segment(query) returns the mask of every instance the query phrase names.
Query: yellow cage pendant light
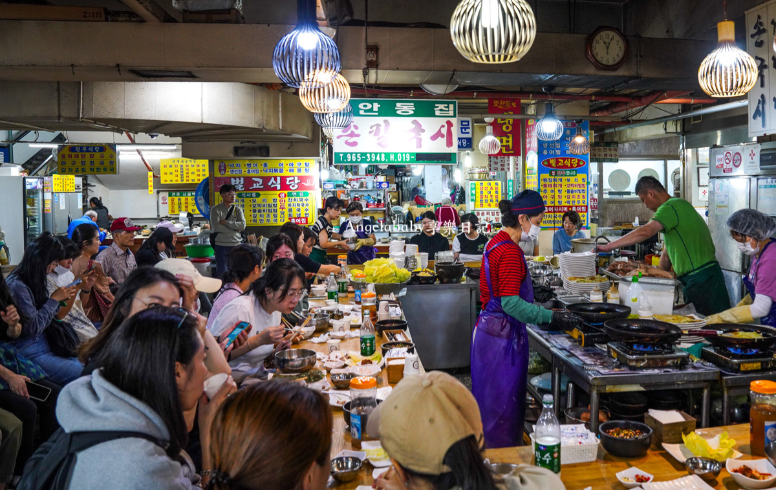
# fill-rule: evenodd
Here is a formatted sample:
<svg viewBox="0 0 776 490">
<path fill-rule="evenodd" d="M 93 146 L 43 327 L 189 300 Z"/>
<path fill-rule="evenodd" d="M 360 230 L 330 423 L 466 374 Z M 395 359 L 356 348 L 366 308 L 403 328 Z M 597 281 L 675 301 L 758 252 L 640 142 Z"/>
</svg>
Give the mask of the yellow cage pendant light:
<svg viewBox="0 0 776 490">
<path fill-rule="evenodd" d="M 576 134 L 569 144 L 569 153 L 576 155 L 585 155 L 589 153 L 590 147 L 588 138 L 585 134 L 582 125 L 582 120 L 577 122 Z"/>
<path fill-rule="evenodd" d="M 341 111 L 348 105 L 351 93 L 349 84 L 345 78 L 339 73 L 332 82 L 320 88 L 312 88 L 306 84 L 301 87 L 299 93 L 300 99 L 305 108 L 314 113 L 332 113 Z"/>
<path fill-rule="evenodd" d="M 450 29 L 453 44 L 462 56 L 473 62 L 495 64 L 518 61 L 529 51 L 535 39 L 536 33 L 536 21 L 532 9 L 525 0 L 462 0 L 456 8 L 452 16 Z"/>
<path fill-rule="evenodd" d="M 713 97 L 733 97 L 745 95 L 754 87 L 758 77 L 758 70 L 754 59 L 746 52 L 738 48 L 735 44 L 734 21 L 724 21 L 717 24 L 719 46 L 702 61 L 698 73 L 698 79 L 702 89 L 709 95 Z"/>
</svg>

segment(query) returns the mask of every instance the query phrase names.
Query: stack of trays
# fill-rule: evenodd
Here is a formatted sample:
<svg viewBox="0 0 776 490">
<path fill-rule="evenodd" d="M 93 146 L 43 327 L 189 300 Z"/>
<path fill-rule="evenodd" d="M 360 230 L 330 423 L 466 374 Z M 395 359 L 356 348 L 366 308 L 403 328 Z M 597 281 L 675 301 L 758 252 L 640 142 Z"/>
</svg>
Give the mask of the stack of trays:
<svg viewBox="0 0 776 490">
<path fill-rule="evenodd" d="M 697 336 L 693 336 L 686 334 L 690 330 L 696 330 L 705 328 L 707 324 L 705 319 L 693 314 L 687 316 L 696 320 L 696 321 L 690 323 L 668 322 L 682 329 L 683 333 L 682 337 L 680 338 L 680 342 L 685 343 L 698 343 L 703 341 L 703 337 Z M 663 321 L 658 318 L 654 318 L 657 320 Z"/>
<path fill-rule="evenodd" d="M 610 287 L 610 283 L 609 281 L 590 283 L 579 283 L 568 280 L 565 276 L 563 278 L 564 289 L 575 295 L 587 295 L 595 289 L 597 288 L 605 295 Z M 587 277 L 585 276 L 574 276 L 577 277 Z"/>
</svg>

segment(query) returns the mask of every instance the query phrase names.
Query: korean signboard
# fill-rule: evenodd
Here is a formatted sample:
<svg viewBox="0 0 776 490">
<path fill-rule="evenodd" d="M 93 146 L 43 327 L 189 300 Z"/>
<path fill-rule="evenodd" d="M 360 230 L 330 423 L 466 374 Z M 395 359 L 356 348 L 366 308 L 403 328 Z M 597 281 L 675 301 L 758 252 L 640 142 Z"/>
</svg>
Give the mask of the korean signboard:
<svg viewBox="0 0 776 490">
<path fill-rule="evenodd" d="M 59 147 L 58 154 L 58 174 L 85 175 L 118 174 L 118 165 L 115 145 L 106 145 L 64 145 Z"/>
<path fill-rule="evenodd" d="M 208 160 L 200 160 L 178 158 L 174 159 L 160 159 L 161 169 L 160 175 L 162 184 L 197 184 L 208 177 Z"/>
<path fill-rule="evenodd" d="M 539 187 L 538 176 L 538 140 L 536 134 L 536 119 L 531 119 L 527 121 L 526 128 L 526 189 L 538 191 Z"/>
<path fill-rule="evenodd" d="M 520 124 L 519 120 L 496 117 L 491 126 L 493 130 L 493 135 L 497 137 L 501 144 L 501 148 L 497 156 L 521 156 L 520 141 Z M 520 99 L 488 99 L 488 114 L 520 114 Z"/>
<path fill-rule="evenodd" d="M 489 168 L 490 172 L 511 172 L 511 157 L 503 156 L 488 156 Z"/>
<path fill-rule="evenodd" d="M 168 193 L 167 201 L 169 210 L 168 212 L 170 216 L 176 216 L 183 212 L 189 212 L 196 216 L 200 214 L 196 206 L 196 202 L 195 191 L 178 191 L 174 192 L 172 191 Z"/>
<path fill-rule="evenodd" d="M 574 155 L 569 152 L 569 143 L 576 133 L 577 122 L 569 121 L 563 121 L 564 127 L 564 133 L 558 141 L 538 141 L 538 161 L 539 191 L 545 203 L 546 211 L 542 225 L 543 227 L 554 228 L 562 226 L 562 217 L 565 212 L 570 210 L 577 211 L 580 215 L 583 226 L 587 226 L 588 198 L 588 181 L 589 155 Z M 583 123 L 583 130 L 588 131 L 588 121 Z"/>
<path fill-rule="evenodd" d="M 776 132 L 776 75 L 773 70 L 776 70 L 776 53 L 773 46 L 773 40 L 776 33 L 776 2 L 770 2 L 759 6 L 746 12 L 746 34 L 747 52 L 754 58 L 758 71 L 758 77 L 753 89 L 748 94 L 748 133 L 750 137 L 760 136 Z"/>
<path fill-rule="evenodd" d="M 607 143 L 594 143 L 590 145 L 590 162 L 619 162 L 619 147 L 617 142 L 609 142 Z"/>
<path fill-rule="evenodd" d="M 147 178 L 148 184 L 148 194 L 153 194 L 153 180 L 154 176 L 153 172 L 148 172 Z"/>
<path fill-rule="evenodd" d="M 473 126 L 471 118 L 458 118 L 458 150 L 471 150 L 473 147 Z"/>
<path fill-rule="evenodd" d="M 54 175 L 52 181 L 53 179 L 53 192 L 56 193 L 75 192 L 75 177 L 72 175 Z"/>
<path fill-rule="evenodd" d="M 350 99 L 354 114 L 353 122 L 347 127 L 333 131 L 334 164 L 401 164 L 453 164 L 457 162 L 458 136 L 457 102 L 452 100 Z"/>
<path fill-rule="evenodd" d="M 214 162 L 214 189 L 218 189 L 225 184 L 235 185 L 237 192 L 237 203 L 244 209 L 248 226 L 279 226 L 288 221 L 303 225 L 312 225 L 316 218 L 316 206 L 315 197 L 317 172 L 315 159 L 260 159 L 256 160 L 218 160 Z M 219 193 L 214 191 L 216 205 L 221 201 Z"/>
<path fill-rule="evenodd" d="M 470 200 L 474 205 L 474 209 L 497 209 L 499 201 L 501 200 L 501 181 L 475 181 L 470 183 Z"/>
</svg>

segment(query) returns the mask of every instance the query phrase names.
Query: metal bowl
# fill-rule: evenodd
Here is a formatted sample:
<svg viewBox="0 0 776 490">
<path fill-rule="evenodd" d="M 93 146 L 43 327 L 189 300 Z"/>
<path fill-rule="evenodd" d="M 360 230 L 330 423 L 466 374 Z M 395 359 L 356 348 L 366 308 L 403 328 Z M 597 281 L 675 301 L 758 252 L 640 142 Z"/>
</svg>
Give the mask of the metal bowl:
<svg viewBox="0 0 776 490">
<path fill-rule="evenodd" d="M 352 481 L 358 476 L 358 473 L 362 466 L 362 461 L 355 457 L 339 457 L 331 460 L 331 473 L 333 478 L 338 482 L 345 483 Z"/>
<path fill-rule="evenodd" d="M 352 373 L 339 373 L 337 374 L 332 374 L 330 377 L 332 383 L 336 389 L 342 390 L 349 389 L 350 385 L 350 380 L 357 376 Z"/>
<path fill-rule="evenodd" d="M 328 330 L 330 323 L 331 315 L 327 313 L 317 312 L 315 316 L 311 322 L 315 327 L 315 332 L 324 332 Z"/>
<path fill-rule="evenodd" d="M 275 353 L 275 362 L 279 370 L 284 373 L 302 373 L 312 370 L 316 363 L 316 352 L 309 349 L 290 349 Z"/>
<path fill-rule="evenodd" d="M 500 476 L 507 476 L 513 474 L 519 467 L 519 465 L 507 463 L 486 463 L 487 465 L 494 474 Z"/>
<path fill-rule="evenodd" d="M 696 457 L 686 459 L 685 465 L 689 474 L 693 475 L 697 475 L 704 480 L 710 481 L 716 479 L 722 468 L 722 463 L 716 460 L 710 458 Z"/>
</svg>

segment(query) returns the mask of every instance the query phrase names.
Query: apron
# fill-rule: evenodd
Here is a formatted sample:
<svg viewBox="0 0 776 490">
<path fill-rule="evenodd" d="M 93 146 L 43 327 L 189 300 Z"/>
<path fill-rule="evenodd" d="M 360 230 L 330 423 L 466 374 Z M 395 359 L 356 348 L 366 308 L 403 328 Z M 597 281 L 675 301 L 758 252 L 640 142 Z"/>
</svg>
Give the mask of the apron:
<svg viewBox="0 0 776 490">
<path fill-rule="evenodd" d="M 356 264 L 363 264 L 368 261 L 373 260 L 376 256 L 377 249 L 371 246 L 363 246 L 358 250 L 352 250 L 347 253 L 347 262 L 349 265 Z M 368 239 L 369 237 L 367 233 L 362 230 L 358 230 L 348 221 L 345 225 L 354 231 L 358 239 Z"/>
<path fill-rule="evenodd" d="M 489 253 L 501 245 L 516 247 L 513 243 L 504 241 L 483 253 L 483 267 L 490 297 L 486 307 L 481 311 L 473 334 L 471 358 L 472 392 L 480 408 L 483 424 L 483 429 L 487 448 L 512 447 L 521 445 L 524 426 L 529 352 L 528 337 L 525 324 L 506 314 L 502 308 L 500 296 L 495 298 L 492 287 L 489 264 Z M 533 289 L 530 277 L 527 275 L 521 286 L 519 296 L 525 301 L 533 304 Z M 524 257 L 524 269 L 528 270 Z"/>
<path fill-rule="evenodd" d="M 730 300 L 722 271 L 718 262 L 713 261 L 687 274 L 677 277 L 683 286 L 685 302 L 693 304 L 697 312 L 707 316 L 722 312 L 730 308 Z"/>
<path fill-rule="evenodd" d="M 751 271 L 752 280 L 748 277 L 743 277 L 743 283 L 747 290 L 753 302 L 755 298 L 755 284 L 758 271 L 759 259 L 758 257 L 757 262 L 753 263 L 751 268 L 752 272 Z M 760 319 L 760 324 L 776 327 L 776 301 L 774 301 L 768 314 Z M 764 247 L 760 257 L 764 254 L 767 249 L 775 241 L 771 240 Z"/>
</svg>

